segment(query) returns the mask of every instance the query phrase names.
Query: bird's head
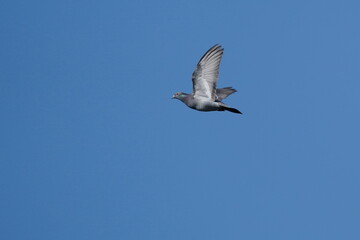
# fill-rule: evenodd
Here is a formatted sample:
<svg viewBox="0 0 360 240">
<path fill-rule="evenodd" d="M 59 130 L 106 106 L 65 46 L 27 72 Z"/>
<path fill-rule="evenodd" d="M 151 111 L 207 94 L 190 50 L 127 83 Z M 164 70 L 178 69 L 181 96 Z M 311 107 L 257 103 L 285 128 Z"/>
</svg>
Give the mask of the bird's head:
<svg viewBox="0 0 360 240">
<path fill-rule="evenodd" d="M 186 94 L 182 92 L 179 92 L 175 93 L 172 97 L 172 99 L 179 99 L 180 100 L 186 97 L 187 94 Z"/>
</svg>

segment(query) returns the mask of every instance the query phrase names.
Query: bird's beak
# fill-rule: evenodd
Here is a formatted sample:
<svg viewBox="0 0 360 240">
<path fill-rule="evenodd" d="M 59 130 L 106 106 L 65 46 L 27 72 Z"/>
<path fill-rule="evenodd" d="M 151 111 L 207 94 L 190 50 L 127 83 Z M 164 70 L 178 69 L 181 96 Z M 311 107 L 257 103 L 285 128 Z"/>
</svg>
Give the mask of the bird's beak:
<svg viewBox="0 0 360 240">
<path fill-rule="evenodd" d="M 172 98 L 173 100 L 175 97 L 175 95 L 173 95 Z"/>
</svg>

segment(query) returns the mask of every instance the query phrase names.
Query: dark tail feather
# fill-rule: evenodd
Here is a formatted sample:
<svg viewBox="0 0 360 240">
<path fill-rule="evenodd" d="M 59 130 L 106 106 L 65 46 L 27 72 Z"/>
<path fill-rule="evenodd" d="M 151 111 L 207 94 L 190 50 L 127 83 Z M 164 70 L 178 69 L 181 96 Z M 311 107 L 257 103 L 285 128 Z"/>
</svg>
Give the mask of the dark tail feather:
<svg viewBox="0 0 360 240">
<path fill-rule="evenodd" d="M 235 113 L 241 114 L 243 113 L 238 110 L 234 108 L 227 107 L 226 109 L 225 107 L 225 110 Z"/>
<path fill-rule="evenodd" d="M 241 114 L 243 113 L 238 110 L 237 109 L 225 106 L 221 106 L 220 111 L 226 111 L 224 110 L 239 114 Z"/>
</svg>

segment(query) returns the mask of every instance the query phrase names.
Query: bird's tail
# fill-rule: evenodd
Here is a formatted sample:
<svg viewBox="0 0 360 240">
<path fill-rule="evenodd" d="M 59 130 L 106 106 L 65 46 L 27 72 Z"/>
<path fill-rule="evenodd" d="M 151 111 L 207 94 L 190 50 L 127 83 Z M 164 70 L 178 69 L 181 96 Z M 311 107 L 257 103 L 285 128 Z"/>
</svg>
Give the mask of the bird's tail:
<svg viewBox="0 0 360 240">
<path fill-rule="evenodd" d="M 229 107 L 224 104 L 225 105 L 221 105 L 219 111 L 228 111 L 239 114 L 242 114 L 242 112 L 241 112 L 235 108 L 233 108 Z"/>
</svg>

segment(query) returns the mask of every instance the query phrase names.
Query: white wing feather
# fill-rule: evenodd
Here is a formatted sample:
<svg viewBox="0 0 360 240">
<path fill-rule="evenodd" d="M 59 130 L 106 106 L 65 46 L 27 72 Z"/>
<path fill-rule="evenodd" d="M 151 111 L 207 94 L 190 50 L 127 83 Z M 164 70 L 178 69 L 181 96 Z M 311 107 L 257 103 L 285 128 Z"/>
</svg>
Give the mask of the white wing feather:
<svg viewBox="0 0 360 240">
<path fill-rule="evenodd" d="M 216 84 L 218 79 L 219 69 L 220 62 L 223 54 L 223 48 L 219 45 L 215 45 L 207 51 L 203 56 L 198 63 L 196 68 L 192 75 L 193 87 L 193 94 L 195 98 L 198 97 L 208 98 L 215 102 L 216 96 Z"/>
</svg>

